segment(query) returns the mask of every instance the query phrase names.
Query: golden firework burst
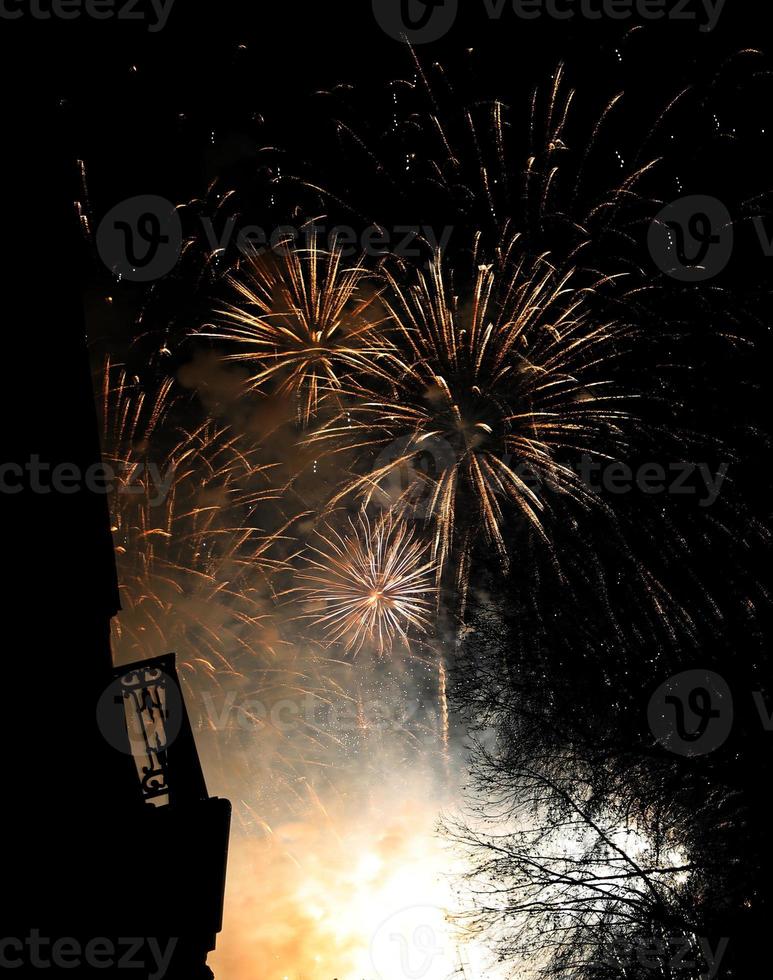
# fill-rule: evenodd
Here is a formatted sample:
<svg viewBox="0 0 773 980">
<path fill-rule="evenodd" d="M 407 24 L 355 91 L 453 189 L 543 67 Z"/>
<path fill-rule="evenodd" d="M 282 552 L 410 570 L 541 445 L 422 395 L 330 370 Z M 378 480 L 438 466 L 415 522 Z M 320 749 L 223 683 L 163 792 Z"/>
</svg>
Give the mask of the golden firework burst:
<svg viewBox="0 0 773 980">
<path fill-rule="evenodd" d="M 505 506 L 513 506 L 539 535 L 546 539 L 550 490 L 588 506 L 594 499 L 574 465 L 584 453 L 597 458 L 614 443 L 624 443 L 629 411 L 609 377 L 628 331 L 626 324 L 594 321 L 588 302 L 592 290 L 575 286 L 573 273 L 558 274 L 544 258 L 532 264 L 512 256 L 495 266 L 477 262 L 470 296 L 457 297 L 450 274 L 438 254 L 428 271 L 419 272 L 406 287 L 403 270 L 386 272 L 389 289 L 384 300 L 395 330 L 396 353 L 385 359 L 391 379 L 387 387 L 375 379 L 363 379 L 349 390 L 349 400 L 339 415 L 313 432 L 308 441 L 335 452 L 364 446 L 373 467 L 349 480 L 330 502 L 333 507 L 349 495 L 397 509 L 405 518 L 421 516 L 433 531 L 433 550 L 439 576 L 454 555 L 460 583 L 466 579 L 473 542 L 480 531 L 506 565 L 509 556 L 504 529 Z"/>
<path fill-rule="evenodd" d="M 370 273 L 361 262 L 346 264 L 341 245 L 322 250 L 313 238 L 309 249 L 297 249 L 288 242 L 269 253 L 251 255 L 229 279 L 239 300 L 218 312 L 222 320 L 203 335 L 239 348 L 236 352 L 224 354 L 224 361 L 246 365 L 251 371 L 245 381 L 246 390 L 296 396 L 300 423 L 306 427 L 318 411 L 323 395 L 341 390 L 343 378 L 350 372 L 378 373 L 377 360 L 389 347 L 379 330 L 384 312 L 379 313 L 377 289 L 369 283 Z"/>
<path fill-rule="evenodd" d="M 348 651 L 359 652 L 366 643 L 372 643 L 379 654 L 390 653 L 396 640 L 408 646 L 410 629 L 422 634 L 427 632 L 433 610 L 434 584 L 434 562 L 429 554 L 429 548 L 405 522 L 383 514 L 373 521 L 362 511 L 356 520 L 349 519 L 348 526 L 343 533 L 329 527 L 319 533 L 320 545 L 312 548 L 305 567 L 297 576 L 304 584 L 300 589 L 308 600 L 323 604 L 323 610 L 312 615 L 313 621 L 322 628 L 331 642 L 343 643 Z"/>
</svg>

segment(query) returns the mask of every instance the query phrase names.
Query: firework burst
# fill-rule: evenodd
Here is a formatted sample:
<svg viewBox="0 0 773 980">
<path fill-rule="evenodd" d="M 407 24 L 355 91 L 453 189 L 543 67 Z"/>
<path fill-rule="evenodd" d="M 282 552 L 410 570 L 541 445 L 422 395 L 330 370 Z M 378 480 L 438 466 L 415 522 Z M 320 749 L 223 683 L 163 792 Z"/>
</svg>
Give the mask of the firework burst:
<svg viewBox="0 0 773 980">
<path fill-rule="evenodd" d="M 522 259 L 500 269 L 478 263 L 469 301 L 460 302 L 439 256 L 427 272 L 420 272 L 408 287 L 392 272 L 387 273 L 389 292 L 385 301 L 395 327 L 399 356 L 390 358 L 391 382 L 389 388 L 370 383 L 353 390 L 345 411 L 310 437 L 332 451 L 357 445 L 381 452 L 369 473 L 351 478 L 333 500 L 334 505 L 350 494 L 396 508 L 407 518 L 420 513 L 433 530 L 433 552 L 439 576 L 455 554 L 460 579 L 466 578 L 473 543 L 480 530 L 506 565 L 509 556 L 504 530 L 505 508 L 514 507 L 541 538 L 548 540 L 549 493 L 554 491 L 587 507 L 594 499 L 573 465 L 584 453 L 597 459 L 616 444 L 624 443 L 631 412 L 608 378 L 628 330 L 623 324 L 594 322 L 588 303 L 589 291 L 575 285 L 571 274 L 559 275 L 543 260 L 529 266 Z M 430 466 L 420 465 L 428 454 Z"/>
<path fill-rule="evenodd" d="M 226 426 L 210 420 L 190 430 L 177 430 L 168 423 L 174 407 L 171 381 L 166 381 L 149 397 L 138 382 L 107 361 L 102 383 L 103 453 L 106 462 L 118 476 L 110 501 L 123 611 L 114 622 L 114 651 L 120 661 L 132 661 L 179 649 L 184 671 L 204 671 L 211 676 L 236 673 L 235 656 L 239 650 L 253 654 L 253 635 L 268 617 L 266 593 L 251 582 L 255 570 L 266 578 L 283 563 L 271 556 L 271 548 L 284 538 L 284 528 L 269 536 L 251 525 L 248 518 L 257 502 L 275 498 L 278 492 L 267 485 L 268 468 L 257 461 L 257 453 Z"/>
<path fill-rule="evenodd" d="M 377 308 L 378 292 L 367 284 L 369 271 L 359 262 L 346 266 L 342 248 L 338 246 L 323 251 L 313 239 L 309 249 L 296 249 L 288 243 L 270 253 L 251 256 L 229 280 L 239 300 L 220 311 L 221 322 L 204 335 L 237 347 L 237 352 L 225 354 L 224 361 L 248 366 L 250 372 L 245 381 L 245 390 L 291 395 L 297 399 L 299 420 L 305 427 L 317 413 L 324 395 L 341 389 L 343 376 L 350 372 L 378 373 L 377 360 L 387 349 L 386 340 L 379 334 L 380 317 Z"/>
<path fill-rule="evenodd" d="M 396 640 L 408 646 L 410 629 L 422 634 L 427 632 L 433 609 L 433 579 L 434 565 L 427 546 L 406 523 L 384 515 L 373 521 L 362 512 L 356 522 L 350 519 L 348 530 L 342 534 L 331 528 L 319 533 L 321 545 L 313 548 L 306 567 L 297 577 L 305 584 L 300 588 L 308 600 L 324 603 L 325 611 L 313 615 L 314 622 L 324 630 L 330 642 L 343 642 L 347 650 L 360 651 L 367 642 L 372 643 L 380 654 L 390 653 Z"/>
<path fill-rule="evenodd" d="M 405 77 L 393 80 L 383 103 L 376 92 L 365 90 L 362 103 L 350 90 L 341 88 L 321 93 L 335 121 L 335 138 L 324 158 L 324 179 L 283 178 L 288 187 L 299 185 L 312 195 L 305 207 L 326 211 L 344 206 L 343 220 L 356 222 L 361 214 L 374 215 L 381 224 L 389 225 L 383 202 L 399 201 L 401 210 L 424 215 L 429 227 L 453 227 L 453 246 L 479 235 L 491 250 L 507 246 L 516 230 L 523 235 L 533 256 L 548 251 L 557 261 L 642 274 L 642 259 L 636 248 L 636 229 L 646 229 L 657 212 L 646 184 L 657 169 L 662 150 L 651 145 L 670 116 L 686 108 L 688 92 L 680 92 L 665 109 L 654 110 L 645 141 L 624 139 L 615 121 L 626 105 L 622 92 L 609 99 L 600 111 L 578 103 L 564 64 L 558 64 L 547 85 L 534 87 L 527 114 L 518 104 L 493 96 L 476 54 L 467 61 L 464 73 L 448 72 L 440 62 L 425 63 L 412 51 L 412 71 Z M 579 128 L 575 120 L 581 113 L 585 120 Z"/>
</svg>

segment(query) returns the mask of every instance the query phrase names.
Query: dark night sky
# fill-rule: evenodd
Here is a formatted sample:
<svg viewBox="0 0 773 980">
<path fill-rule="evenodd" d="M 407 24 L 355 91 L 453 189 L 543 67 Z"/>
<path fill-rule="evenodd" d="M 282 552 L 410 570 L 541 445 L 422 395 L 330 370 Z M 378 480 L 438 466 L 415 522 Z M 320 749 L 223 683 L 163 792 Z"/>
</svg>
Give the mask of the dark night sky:
<svg viewBox="0 0 773 980">
<path fill-rule="evenodd" d="M 143 192 L 165 193 L 178 199 L 200 192 L 223 158 L 269 136 L 284 142 L 302 135 L 308 94 L 342 81 L 371 87 L 410 70 L 405 46 L 387 37 L 376 23 L 368 0 L 297 4 L 226 2 L 198 4 L 177 0 L 165 28 L 155 34 L 128 23 L 60 24 L 51 30 L 50 66 L 59 95 L 68 100 L 74 151 L 89 162 L 96 210 L 126 195 Z M 446 39 L 417 49 L 424 63 L 437 59 L 454 69 L 469 46 L 483 53 L 475 71 L 489 77 L 507 97 L 521 98 L 562 59 L 567 60 L 586 91 L 598 84 L 600 94 L 634 86 L 665 97 L 738 48 L 765 44 L 761 5 L 728 0 L 714 34 L 701 33 L 693 23 L 662 22 L 648 25 L 642 42 L 631 45 L 626 65 L 620 66 L 613 51 L 630 25 L 584 20 L 558 23 L 547 18 L 525 23 L 505 13 L 500 23 L 486 19 L 483 0 L 464 0 L 460 17 Z M 266 129 L 259 132 L 254 116 L 265 117 Z"/>
</svg>

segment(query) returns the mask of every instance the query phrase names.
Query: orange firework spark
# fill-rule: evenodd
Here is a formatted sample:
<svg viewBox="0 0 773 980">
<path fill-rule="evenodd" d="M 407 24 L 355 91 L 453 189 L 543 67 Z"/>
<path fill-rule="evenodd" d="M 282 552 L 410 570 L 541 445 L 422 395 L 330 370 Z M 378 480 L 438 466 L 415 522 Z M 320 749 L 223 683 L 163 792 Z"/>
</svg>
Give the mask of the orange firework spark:
<svg viewBox="0 0 773 980">
<path fill-rule="evenodd" d="M 224 355 L 224 361 L 247 365 L 251 372 L 244 383 L 247 391 L 272 390 L 281 395 L 291 394 L 299 400 L 299 419 L 305 427 L 316 413 L 325 394 L 342 388 L 342 374 L 353 371 L 376 374 L 378 357 L 387 350 L 387 343 L 378 330 L 381 320 L 376 311 L 377 291 L 367 286 L 368 270 L 359 262 L 346 266 L 341 246 L 321 250 L 313 239 L 309 249 L 295 249 L 289 242 L 270 253 L 252 255 L 229 280 L 240 301 L 219 312 L 223 321 L 203 335 L 240 347 L 240 351 Z"/>
<path fill-rule="evenodd" d="M 309 584 L 301 589 L 309 600 L 323 602 L 326 610 L 313 617 L 316 624 L 322 627 L 332 642 L 343 642 L 347 650 L 360 651 L 366 642 L 372 642 L 380 654 L 391 652 L 396 639 L 407 645 L 410 628 L 426 634 L 433 609 L 434 588 L 433 584 L 434 562 L 429 555 L 429 548 L 406 523 L 384 515 L 372 522 L 363 511 L 355 522 L 349 519 L 349 530 L 342 534 L 331 528 L 319 533 L 323 545 L 311 549 L 315 557 L 307 557 L 307 567 L 299 573 L 299 579 Z"/>
</svg>

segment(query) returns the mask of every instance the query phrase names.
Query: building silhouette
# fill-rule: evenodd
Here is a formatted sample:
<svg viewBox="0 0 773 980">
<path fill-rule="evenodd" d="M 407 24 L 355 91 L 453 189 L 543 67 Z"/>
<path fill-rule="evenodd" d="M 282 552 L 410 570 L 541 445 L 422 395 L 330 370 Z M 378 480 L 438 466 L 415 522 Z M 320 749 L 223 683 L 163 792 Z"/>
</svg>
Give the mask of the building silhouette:
<svg viewBox="0 0 773 980">
<path fill-rule="evenodd" d="M 106 496 L 83 489 L 66 493 L 46 491 L 35 476 L 60 466 L 82 473 L 100 460 L 78 270 L 82 241 L 73 204 L 73 162 L 61 129 L 61 103 L 71 87 L 73 66 L 88 55 L 88 45 L 68 23 L 4 22 L 1 57 L 4 98 L 3 186 L 7 194 L 2 220 L 3 350 L 1 482 L 3 575 L 2 602 L 6 647 L 3 662 L 1 728 L 5 748 L 2 898 L 0 902 L 0 964 L 13 975 L 126 976 L 192 980 L 212 976 L 205 963 L 220 928 L 229 820 L 228 801 L 209 799 L 176 682 L 173 657 L 115 674 L 111 659 L 109 623 L 118 610 L 118 592 Z M 146 727 L 151 755 L 134 760 L 129 739 L 142 747 Z M 167 745 L 164 729 L 169 725 L 176 731 Z"/>
</svg>

